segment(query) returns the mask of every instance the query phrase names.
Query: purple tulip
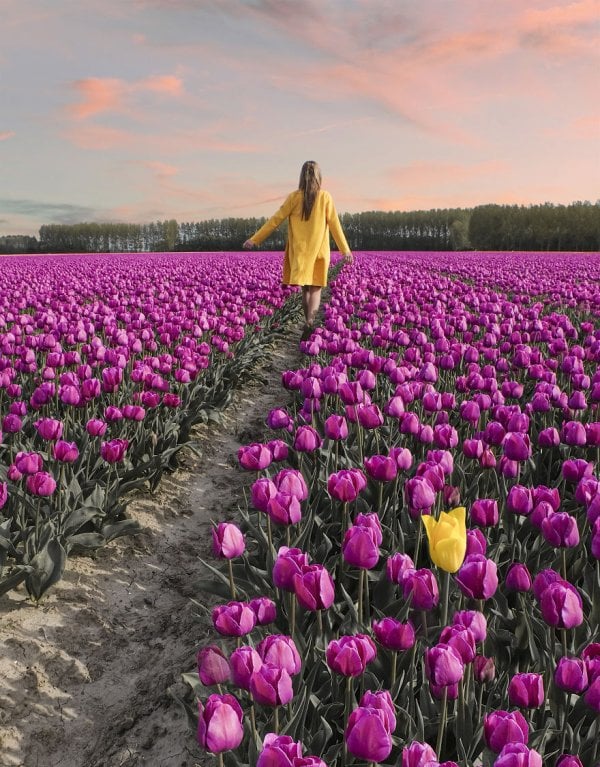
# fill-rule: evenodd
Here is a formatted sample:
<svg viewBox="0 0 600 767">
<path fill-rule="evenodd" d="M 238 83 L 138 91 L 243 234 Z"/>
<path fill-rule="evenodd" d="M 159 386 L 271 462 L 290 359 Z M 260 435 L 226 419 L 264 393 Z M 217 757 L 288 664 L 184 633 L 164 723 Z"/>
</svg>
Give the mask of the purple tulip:
<svg viewBox="0 0 600 767">
<path fill-rule="evenodd" d="M 413 477 L 405 482 L 405 490 L 407 498 L 407 504 L 411 509 L 418 510 L 428 509 L 432 507 L 436 498 L 436 493 L 429 480 L 423 477 Z"/>
<path fill-rule="evenodd" d="M 107 428 L 107 424 L 105 421 L 98 419 L 89 419 L 86 424 L 86 430 L 89 435 L 93 437 L 103 436 L 106 432 Z"/>
<path fill-rule="evenodd" d="M 529 737 L 529 728 L 527 722 L 522 714 L 518 711 L 512 711 L 496 710 L 484 716 L 484 739 L 489 749 L 496 753 L 500 753 L 505 746 L 510 743 L 519 743 L 526 744 Z"/>
<path fill-rule="evenodd" d="M 388 580 L 399 585 L 403 585 L 404 578 L 407 572 L 415 569 L 413 561 L 409 555 L 402 553 L 397 553 L 388 558 L 386 565 L 386 575 Z"/>
<path fill-rule="evenodd" d="M 544 703 L 545 695 L 542 675 L 534 673 L 516 673 L 511 679 L 508 688 L 508 692 L 509 700 L 511 704 L 520 708 L 536 708 L 540 706 Z"/>
<path fill-rule="evenodd" d="M 333 440 L 345 440 L 348 436 L 348 426 L 345 417 L 340 415 L 332 414 L 326 420 L 324 424 L 324 433 L 327 438 Z"/>
<path fill-rule="evenodd" d="M 300 605 L 305 609 L 312 611 L 329 608 L 333 603 L 335 596 L 335 589 L 333 580 L 329 572 L 321 564 L 303 565 L 300 573 L 293 574 L 293 581 L 294 591 Z"/>
<path fill-rule="evenodd" d="M 390 692 L 386 690 L 380 690 L 375 692 L 368 690 L 362 696 L 359 702 L 359 706 L 364 707 L 378 709 L 382 711 L 384 715 L 388 731 L 391 733 L 395 731 L 397 724 L 395 708 Z"/>
<path fill-rule="evenodd" d="M 506 502 L 507 510 L 515 514 L 526 516 L 532 512 L 533 508 L 533 501 L 531 489 L 521 485 L 517 484 L 512 486 L 508 494 Z"/>
<path fill-rule="evenodd" d="M 586 444 L 587 438 L 585 427 L 580 421 L 570 421 L 563 424 L 561 431 L 561 441 L 570 446 L 582 446 Z"/>
<path fill-rule="evenodd" d="M 473 661 L 473 673 L 475 680 L 481 684 L 487 683 L 493 681 L 495 678 L 495 663 L 493 657 L 486 657 L 482 655 L 476 655 Z"/>
<path fill-rule="evenodd" d="M 482 612 L 475 610 L 456 611 L 453 616 L 453 625 L 459 625 L 470 629 L 474 637 L 476 643 L 480 643 L 484 641 L 487 635 L 487 620 Z"/>
<path fill-rule="evenodd" d="M 277 487 L 271 479 L 262 477 L 256 480 L 251 487 L 251 498 L 252 504 L 256 509 L 265 513 L 267 512 L 268 505 L 269 501 L 278 493 Z"/>
<path fill-rule="evenodd" d="M 273 409 L 267 414 L 266 422 L 270 429 L 275 430 L 285 429 L 289 431 L 293 426 L 293 420 L 289 414 L 283 409 L 277 408 L 279 409 Z"/>
<path fill-rule="evenodd" d="M 470 663 L 474 660 L 476 653 L 474 636 L 470 629 L 456 624 L 443 627 L 441 632 L 439 641 L 452 647 L 457 651 L 461 658 L 462 662 L 466 665 Z"/>
<path fill-rule="evenodd" d="M 61 437 L 63 430 L 63 425 L 61 421 L 49 418 L 43 418 L 36 421 L 34 425 L 41 438 L 47 441 L 55 441 Z"/>
<path fill-rule="evenodd" d="M 582 478 L 592 476 L 594 471 L 594 463 L 583 459 L 566 459 L 562 465 L 562 475 L 567 482 L 574 483 L 578 483 Z"/>
<path fill-rule="evenodd" d="M 280 547 L 277 558 L 274 564 L 272 575 L 275 587 L 287 591 L 293 592 L 294 588 L 293 579 L 294 575 L 302 573 L 302 567 L 309 565 L 309 555 L 296 548 Z"/>
<path fill-rule="evenodd" d="M 392 457 L 383 455 L 374 455 L 364 459 L 364 464 L 366 472 L 372 479 L 383 482 L 388 482 L 394 479 L 397 475 L 398 467 L 395 461 Z"/>
<path fill-rule="evenodd" d="M 41 471 L 43 467 L 43 459 L 40 454 L 33 452 L 18 452 L 15 457 L 14 466 L 21 475 L 31 475 Z"/>
<path fill-rule="evenodd" d="M 236 698 L 229 694 L 222 695 L 212 694 L 208 699 L 205 706 L 199 701 L 199 717 L 197 733 L 197 740 L 201 747 L 212 753 L 218 753 L 237 748 L 243 740 L 243 712 Z"/>
<path fill-rule="evenodd" d="M 213 553 L 216 557 L 228 559 L 232 559 L 241 555 L 245 549 L 245 542 L 243 534 L 237 525 L 223 522 L 212 528 L 212 539 L 213 543 L 212 547 Z"/>
<path fill-rule="evenodd" d="M 560 443 L 560 436 L 558 430 L 554 427 L 550 427 L 540 431 L 538 435 L 538 446 L 541 448 L 552 448 L 557 447 Z"/>
<path fill-rule="evenodd" d="M 557 488 L 550 488 L 540 484 L 532 489 L 532 498 L 534 506 L 543 501 L 549 503 L 554 511 L 558 511 L 561 501 L 559 492 Z"/>
<path fill-rule="evenodd" d="M 293 640 L 290 636 L 282 635 L 268 635 L 258 645 L 257 650 L 264 663 L 270 663 L 285 669 L 292 676 L 299 673 L 302 666 L 300 656 Z"/>
<path fill-rule="evenodd" d="M 583 763 L 581 761 L 577 756 L 569 754 L 562 754 L 558 759 L 556 763 L 555 767 L 583 767 Z"/>
<path fill-rule="evenodd" d="M 540 606 L 543 619 L 547 624 L 556 628 L 572 628 L 583 623 L 582 600 L 575 588 L 563 581 L 558 581 L 549 585 L 543 592 L 540 599 Z"/>
<path fill-rule="evenodd" d="M 557 582 L 562 582 L 562 576 L 556 571 L 550 568 L 547 568 L 536 575 L 533 581 L 532 587 L 535 598 L 539 603 L 543 592 L 550 584 Z"/>
<path fill-rule="evenodd" d="M 505 577 L 505 586 L 508 591 L 525 592 L 529 591 L 532 586 L 532 578 L 526 565 L 521 563 L 515 562 L 509 568 Z"/>
<path fill-rule="evenodd" d="M 22 426 L 22 422 L 21 418 L 17 415 L 8 413 L 2 420 L 2 430 L 7 433 L 17 433 L 21 430 Z"/>
<path fill-rule="evenodd" d="M 541 524 L 541 531 L 546 541 L 552 546 L 556 548 L 571 548 L 578 545 L 580 538 L 576 519 L 566 512 L 555 512 L 544 519 Z"/>
<path fill-rule="evenodd" d="M 380 555 L 375 532 L 371 527 L 360 525 L 353 525 L 346 532 L 342 544 L 342 552 L 344 560 L 353 566 L 366 569 L 372 569 L 377 564 Z"/>
<path fill-rule="evenodd" d="M 588 707 L 598 714 L 600 714 L 600 676 L 598 676 L 591 683 L 584 696 L 584 701 Z"/>
<path fill-rule="evenodd" d="M 600 643 L 590 643 L 584 648 L 580 654 L 586 665 L 586 668 L 589 680 L 593 681 L 600 676 Z"/>
<path fill-rule="evenodd" d="M 53 494 L 56 489 L 56 482 L 52 476 L 49 473 L 40 471 L 33 474 L 28 475 L 26 481 L 27 491 L 36 496 L 47 497 Z"/>
<path fill-rule="evenodd" d="M 372 629 L 375 637 L 380 644 L 385 648 L 397 652 L 409 649 L 415 644 L 415 629 L 410 621 L 403 623 L 391 617 L 386 617 L 380 620 L 374 620 L 372 623 Z"/>
<path fill-rule="evenodd" d="M 495 761 L 493 767 L 543 767 L 542 758 L 540 754 L 534 749 L 529 749 L 526 745 L 519 743 L 509 743 L 504 747 Z"/>
<path fill-rule="evenodd" d="M 425 743 L 414 741 L 410 745 L 403 748 L 402 753 L 402 767 L 431 767 L 432 763 L 437 763 L 437 757 L 435 752 L 432 747 Z"/>
<path fill-rule="evenodd" d="M 300 742 L 296 742 L 289 735 L 278 735 L 274 733 L 267 733 L 263 740 L 263 749 L 259 755 L 257 760 L 256 767 L 295 767 L 299 764 L 298 760 L 302 759 L 302 746 Z"/>
<path fill-rule="evenodd" d="M 404 598 L 410 600 L 410 607 L 416 610 L 430 610 L 437 606 L 439 602 L 439 590 L 437 581 L 431 569 L 423 568 L 418 570 L 408 571 L 404 577 L 401 584 Z"/>
<path fill-rule="evenodd" d="M 481 555 L 485 555 L 487 548 L 487 541 L 485 536 L 480 529 L 470 529 L 466 531 L 466 556 L 476 554 Z"/>
<path fill-rule="evenodd" d="M 499 519 L 498 502 L 494 499 L 476 499 L 470 509 L 470 516 L 472 523 L 481 527 L 494 526 L 498 524 Z"/>
<path fill-rule="evenodd" d="M 238 460 L 242 468 L 249 471 L 260 471 L 268 467 L 272 462 L 273 458 L 272 454 L 267 445 L 259 443 L 253 443 L 246 446 L 240 447 L 237 454 Z"/>
<path fill-rule="evenodd" d="M 68 442 L 61 440 L 57 440 L 53 446 L 53 455 L 56 460 L 65 463 L 74 463 L 79 456 L 79 451 L 76 442 Z"/>
<path fill-rule="evenodd" d="M 249 601 L 248 605 L 255 614 L 256 618 L 256 625 L 263 626 L 273 623 L 277 617 L 277 607 L 274 601 L 267 597 L 258 597 Z"/>
<path fill-rule="evenodd" d="M 114 439 L 107 442 L 102 442 L 100 452 L 103 459 L 108 463 L 112 464 L 120 462 L 123 460 L 129 444 L 128 439 Z"/>
<path fill-rule="evenodd" d="M 570 693 L 581 694 L 588 686 L 588 675 L 585 660 L 578 658 L 561 657 L 555 669 L 554 676 L 555 685 L 560 689 Z"/>
<path fill-rule="evenodd" d="M 503 442 L 503 451 L 505 456 L 509 459 L 521 462 L 529 459 L 531 455 L 531 444 L 529 436 L 520 432 L 507 432 Z"/>
<path fill-rule="evenodd" d="M 250 679 L 254 672 L 259 669 L 263 662 L 260 656 L 256 650 L 249 646 L 242 646 L 233 651 L 229 660 L 232 676 L 232 681 L 236 686 L 246 690 L 250 690 Z"/>
<path fill-rule="evenodd" d="M 349 752 L 359 759 L 369 762 L 380 762 L 388 758 L 392 749 L 392 737 L 388 728 L 384 712 L 380 709 L 359 706 L 350 714 L 345 734 L 346 744 Z"/>
<path fill-rule="evenodd" d="M 294 495 L 283 493 L 278 491 L 273 497 L 268 500 L 266 507 L 266 512 L 273 522 L 282 525 L 292 525 L 298 523 L 302 516 L 302 512 L 299 499 Z"/>
<path fill-rule="evenodd" d="M 326 651 L 327 664 L 334 672 L 347 677 L 354 677 L 363 674 L 367 664 L 376 657 L 376 647 L 372 640 L 365 635 L 360 634 L 354 636 L 344 635 L 338 640 L 331 640 Z"/>
<path fill-rule="evenodd" d="M 249 605 L 245 603 L 236 601 L 230 601 L 229 603 L 214 607 L 212 611 L 212 619 L 214 627 L 220 634 L 228 636 L 242 636 L 248 634 L 256 626 L 256 615 Z"/>
<path fill-rule="evenodd" d="M 473 554 L 466 557 L 456 576 L 460 589 L 465 596 L 475 599 L 487 599 L 494 595 L 498 586 L 498 580 L 496 563 L 492 560 L 480 554 Z"/>
<path fill-rule="evenodd" d="M 299 452 L 313 452 L 321 447 L 322 440 L 318 432 L 311 426 L 306 425 L 298 427 L 295 433 L 293 445 L 294 449 Z"/>
<path fill-rule="evenodd" d="M 254 672 L 250 678 L 249 689 L 251 694 L 255 701 L 261 705 L 272 706 L 286 705 L 293 697 L 293 690 L 291 677 L 287 670 L 278 666 L 268 663 L 264 663 Z"/>
<path fill-rule="evenodd" d="M 231 671 L 228 660 L 221 649 L 215 645 L 211 645 L 201 649 L 196 655 L 199 678 L 203 685 L 210 686 L 225 683 L 231 679 Z"/>
<path fill-rule="evenodd" d="M 328 476 L 327 485 L 328 491 L 331 497 L 343 502 L 350 502 L 355 500 L 360 492 L 366 485 L 366 479 L 360 470 L 341 470 Z"/>
<path fill-rule="evenodd" d="M 544 520 L 555 513 L 554 509 L 550 503 L 546 501 L 539 501 L 535 506 L 529 518 L 529 520 L 533 526 L 541 530 L 542 525 Z"/>
<path fill-rule="evenodd" d="M 464 664 L 458 651 L 453 647 L 447 644 L 441 643 L 429 648 L 425 651 L 425 669 L 427 678 L 432 684 L 442 687 L 451 685 L 458 682 L 462 679 L 464 672 Z"/>
</svg>

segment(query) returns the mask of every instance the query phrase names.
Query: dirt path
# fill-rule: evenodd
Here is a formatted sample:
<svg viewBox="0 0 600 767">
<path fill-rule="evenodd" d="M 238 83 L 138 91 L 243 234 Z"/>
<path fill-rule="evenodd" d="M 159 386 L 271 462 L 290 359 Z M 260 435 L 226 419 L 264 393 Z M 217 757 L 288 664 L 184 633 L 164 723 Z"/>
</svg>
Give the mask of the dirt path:
<svg viewBox="0 0 600 767">
<path fill-rule="evenodd" d="M 243 387 L 225 413 L 223 424 L 199 427 L 196 435 L 202 446 L 202 459 L 186 453 L 182 468 L 162 481 L 157 494 L 137 493 L 128 510 L 143 526 L 142 534 L 118 540 L 98 552 L 95 558 L 70 559 L 64 578 L 38 607 L 31 605 L 22 589 L 0 598 L 0 767 L 196 767 L 204 763 L 183 711 L 167 692 L 170 687 L 182 689 L 181 672 L 193 668 L 195 652 L 213 632 L 194 600 L 206 604 L 211 597 L 194 591 L 194 582 L 199 573 L 198 556 L 210 556 L 210 520 L 233 519 L 244 488 L 249 488 L 249 477 L 237 467 L 237 448 L 262 436 L 265 416 L 271 408 L 285 404 L 286 395 L 280 384 L 280 371 L 305 364 L 298 350 L 299 330 L 289 330 L 272 352 L 268 352 L 254 382 Z"/>
</svg>

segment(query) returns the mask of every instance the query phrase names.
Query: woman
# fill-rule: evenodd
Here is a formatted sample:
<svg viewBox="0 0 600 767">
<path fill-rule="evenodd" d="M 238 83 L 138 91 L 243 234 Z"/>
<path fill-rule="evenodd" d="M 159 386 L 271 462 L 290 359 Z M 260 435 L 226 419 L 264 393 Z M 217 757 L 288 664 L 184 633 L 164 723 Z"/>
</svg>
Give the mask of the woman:
<svg viewBox="0 0 600 767">
<path fill-rule="evenodd" d="M 288 218 L 288 232 L 283 269 L 283 285 L 302 285 L 302 302 L 305 319 L 302 340 L 307 340 L 310 336 L 320 303 L 322 287 L 326 286 L 330 255 L 329 230 L 338 248 L 343 255 L 346 263 L 352 263 L 353 257 L 345 237 L 331 196 L 328 192 L 321 189 L 321 171 L 316 161 L 307 161 L 302 166 L 298 189 L 291 193 L 277 212 L 253 235 L 244 244 L 243 248 L 250 249 L 264 241 L 284 220 Z"/>
</svg>

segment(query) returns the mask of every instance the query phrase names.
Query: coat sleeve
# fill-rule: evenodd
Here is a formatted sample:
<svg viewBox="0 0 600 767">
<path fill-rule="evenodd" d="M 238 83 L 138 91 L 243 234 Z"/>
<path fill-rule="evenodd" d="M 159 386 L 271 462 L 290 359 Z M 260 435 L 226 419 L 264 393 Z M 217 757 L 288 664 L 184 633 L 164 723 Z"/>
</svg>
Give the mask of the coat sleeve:
<svg viewBox="0 0 600 767">
<path fill-rule="evenodd" d="M 330 196 L 328 202 L 326 209 L 327 223 L 331 233 L 339 251 L 343 254 L 350 253 L 350 249 L 340 223 L 338 215 L 332 198 Z"/>
<path fill-rule="evenodd" d="M 286 219 L 287 219 L 292 211 L 293 205 L 293 192 L 286 199 L 279 209 L 258 231 L 249 238 L 254 244 L 259 245 Z"/>
</svg>

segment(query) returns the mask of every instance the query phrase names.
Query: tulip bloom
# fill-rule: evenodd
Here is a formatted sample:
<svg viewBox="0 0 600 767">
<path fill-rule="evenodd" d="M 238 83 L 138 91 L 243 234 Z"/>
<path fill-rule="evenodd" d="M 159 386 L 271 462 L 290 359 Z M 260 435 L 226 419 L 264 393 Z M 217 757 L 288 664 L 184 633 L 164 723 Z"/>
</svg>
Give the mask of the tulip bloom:
<svg viewBox="0 0 600 767">
<path fill-rule="evenodd" d="M 377 564 L 380 555 L 375 531 L 371 527 L 364 525 L 353 525 L 345 533 L 342 545 L 342 552 L 344 560 L 353 566 L 366 569 L 372 569 Z"/>
<path fill-rule="evenodd" d="M 14 462 L 14 466 L 21 475 L 25 474 L 26 475 L 34 474 L 41 471 L 43 467 L 43 459 L 40 454 L 33 452 L 24 452 L 22 451 L 17 453 Z"/>
<path fill-rule="evenodd" d="M 245 549 L 245 541 L 242 533 L 238 526 L 232 523 L 227 523 L 223 522 L 212 528 L 213 553 L 216 557 L 228 559 L 232 559 L 241 555 Z"/>
<path fill-rule="evenodd" d="M 293 740 L 290 736 L 284 735 L 278 735 L 274 733 L 267 733 L 263 740 L 263 749 L 259 755 L 257 760 L 256 767 L 295 767 L 297 760 L 302 758 L 302 744 Z"/>
<path fill-rule="evenodd" d="M 493 681 L 495 678 L 495 663 L 492 657 L 486 657 L 482 655 L 476 655 L 473 661 L 473 673 L 475 680 L 481 684 Z"/>
<path fill-rule="evenodd" d="M 311 426 L 306 425 L 298 427 L 295 433 L 293 446 L 296 451 L 301 452 L 312 452 L 321 447 L 322 439 L 317 431 Z"/>
<path fill-rule="evenodd" d="M 392 739 L 385 715 L 381 709 L 359 706 L 349 715 L 345 736 L 348 751 L 359 759 L 369 762 L 380 762 L 386 759 L 390 755 L 392 748 Z"/>
<path fill-rule="evenodd" d="M 585 660 L 577 658 L 560 657 L 554 673 L 554 681 L 556 686 L 560 689 L 570 693 L 581 694 L 588 686 L 588 675 Z"/>
<path fill-rule="evenodd" d="M 272 574 L 274 586 L 293 593 L 294 589 L 293 578 L 295 574 L 300 574 L 303 567 L 309 564 L 309 555 L 297 548 L 280 547 L 277 558 L 274 564 Z"/>
<path fill-rule="evenodd" d="M 331 497 L 342 502 L 350 502 L 355 500 L 360 492 L 366 485 L 366 479 L 360 470 L 342 470 L 332 473 L 328 478 L 327 488 Z"/>
<path fill-rule="evenodd" d="M 43 418 L 37 420 L 34 424 L 41 438 L 47 441 L 55 441 L 61 437 L 63 430 L 63 426 L 62 422 L 55 419 L 47 418 Z"/>
<path fill-rule="evenodd" d="M 212 611 L 212 619 L 214 627 L 220 634 L 228 636 L 242 636 L 249 633 L 255 626 L 257 621 L 255 612 L 246 603 L 234 601 L 230 601 L 228 604 L 216 606 Z"/>
<path fill-rule="evenodd" d="M 263 662 L 260 656 L 256 650 L 249 646 L 242 646 L 234 650 L 230 657 L 229 662 L 231 670 L 233 684 L 243 689 L 250 690 L 250 679 L 255 671 L 259 669 Z"/>
<path fill-rule="evenodd" d="M 333 440 L 345 440 L 348 436 L 348 426 L 345 417 L 339 415 L 333 414 L 328 417 L 324 423 L 324 433 L 327 438 Z"/>
<path fill-rule="evenodd" d="M 374 620 L 372 623 L 372 629 L 375 637 L 380 644 L 385 648 L 397 652 L 409 649 L 415 644 L 415 629 L 410 621 L 403 623 L 391 617 L 386 617 L 378 621 Z"/>
<path fill-rule="evenodd" d="M 49 473 L 40 471 L 27 476 L 26 483 L 27 490 L 34 495 L 43 497 L 47 497 L 53 494 L 56 489 L 56 482 L 52 476 Z"/>
<path fill-rule="evenodd" d="M 515 562 L 509 568 L 505 577 L 505 587 L 508 591 L 525 592 L 529 591 L 532 586 L 532 578 L 526 565 L 521 563 Z"/>
<path fill-rule="evenodd" d="M 556 548 L 571 548 L 578 545 L 580 538 L 576 519 L 566 512 L 555 512 L 544 519 L 541 524 L 541 531 L 546 541 L 552 546 Z"/>
<path fill-rule="evenodd" d="M 440 636 L 440 642 L 447 644 L 452 647 L 457 651 L 465 665 L 472 662 L 476 656 L 475 640 L 474 636 L 470 629 L 461 625 L 453 624 L 442 629 Z"/>
<path fill-rule="evenodd" d="M 464 672 L 464 664 L 462 659 L 457 650 L 449 645 L 444 643 L 440 643 L 426 650 L 425 655 L 425 669 L 428 680 L 434 685 L 441 687 L 449 686 L 458 682 L 462 679 Z"/>
<path fill-rule="evenodd" d="M 518 711 L 508 711 L 498 710 L 485 715 L 483 723 L 484 727 L 484 739 L 489 749 L 496 753 L 500 753 L 506 744 L 510 743 L 521 743 L 526 744 L 529 737 L 529 728 L 525 717 Z"/>
<path fill-rule="evenodd" d="M 386 577 L 391 583 L 395 583 L 399 585 L 403 585 L 404 578 L 409 571 L 415 571 L 414 563 L 409 555 L 402 553 L 397 553 L 388 558 L 386 565 Z"/>
<path fill-rule="evenodd" d="M 209 686 L 220 684 L 229 681 L 231 675 L 231 671 L 229 663 L 222 650 L 217 645 L 211 645 L 202 649 L 198 652 L 196 657 L 199 677 L 202 684 Z"/>
<path fill-rule="evenodd" d="M 364 673 L 367 663 L 376 657 L 376 647 L 372 640 L 365 635 L 360 634 L 355 636 L 343 636 L 338 640 L 331 640 L 326 651 L 326 658 L 328 666 L 335 672 L 346 677 L 356 677 Z"/>
<path fill-rule="evenodd" d="M 430 516 L 423 516 L 422 521 L 426 531 L 429 545 L 430 556 L 433 562 L 444 571 L 453 573 L 459 569 L 465 557 L 466 549 L 466 528 L 465 519 L 466 511 L 465 507 L 458 507 L 449 512 L 441 512 L 439 521 Z"/>
<path fill-rule="evenodd" d="M 108 463 L 112 464 L 120 462 L 124 459 L 125 453 L 128 447 L 129 443 L 127 439 L 114 439 L 107 442 L 102 442 L 101 447 L 101 457 Z"/>
<path fill-rule="evenodd" d="M 509 700 L 511 704 L 520 708 L 536 708 L 542 705 L 545 699 L 543 682 L 543 678 L 541 674 L 531 673 L 516 673 L 511 679 L 508 688 L 508 692 Z"/>
<path fill-rule="evenodd" d="M 237 454 L 239 463 L 244 470 L 255 471 L 260 471 L 266 468 L 272 463 L 273 457 L 271 452 L 267 445 L 259 443 L 253 443 L 249 445 L 240 447 Z"/>
<path fill-rule="evenodd" d="M 476 643 L 480 643 L 485 640 L 487 633 L 487 620 L 482 612 L 475 610 L 456 611 L 453 616 L 453 625 L 460 625 L 470 629 L 474 637 Z"/>
<path fill-rule="evenodd" d="M 275 602 L 271 599 L 267 597 L 258 597 L 249 601 L 248 605 L 255 614 L 256 616 L 256 625 L 263 626 L 274 622 L 277 617 L 277 608 Z"/>
<path fill-rule="evenodd" d="M 273 481 L 278 491 L 282 493 L 295 496 L 300 501 L 306 500 L 309 495 L 308 487 L 302 474 L 299 470 L 288 468 L 290 469 L 283 469 L 276 474 Z"/>
<path fill-rule="evenodd" d="M 408 571 L 402 582 L 403 594 L 404 598 L 410 600 L 410 605 L 413 609 L 420 610 L 430 610 L 437 606 L 439 602 L 439 590 L 437 581 L 432 571 L 426 568 Z"/>
<path fill-rule="evenodd" d="M 456 577 L 458 583 L 461 590 L 465 596 L 476 599 L 488 599 L 496 592 L 498 585 L 498 580 L 496 563 L 492 560 L 486 558 L 484 555 L 475 554 L 467 556 Z"/>
<path fill-rule="evenodd" d="M 292 679 L 287 670 L 269 663 L 264 663 L 251 675 L 249 688 L 251 694 L 255 701 L 261 705 L 272 706 L 286 705 L 293 697 Z"/>
<path fill-rule="evenodd" d="M 577 591 L 571 585 L 561 581 L 556 581 L 547 587 L 543 592 L 540 599 L 540 605 L 542 616 L 545 622 L 556 628 L 572 628 L 579 625 L 583 622 L 582 600 Z"/>
<path fill-rule="evenodd" d="M 294 591 L 300 605 L 304 608 L 312 611 L 329 608 L 333 603 L 335 596 L 335 589 L 333 580 L 326 568 L 318 564 L 302 566 L 300 573 L 294 574 L 293 579 Z"/>
<path fill-rule="evenodd" d="M 53 454 L 55 459 L 63 463 L 74 463 L 79 456 L 79 451 L 76 442 L 68 442 L 61 440 L 59 440 L 54 443 L 53 450 Z"/>
<path fill-rule="evenodd" d="M 408 746 L 403 748 L 402 753 L 402 767 L 426 767 L 431 764 L 437 763 L 437 757 L 433 748 L 426 743 L 422 743 L 414 741 Z"/>
<path fill-rule="evenodd" d="M 506 502 L 507 510 L 519 515 L 528 516 L 533 509 L 533 501 L 531 489 L 521 485 L 517 484 L 512 486 L 508 494 Z"/>
<path fill-rule="evenodd" d="M 555 767 L 583 767 L 583 763 L 581 761 L 577 756 L 569 754 L 564 754 L 559 757 L 556 763 Z"/>
<path fill-rule="evenodd" d="M 584 696 L 584 700 L 587 706 L 600 715 L 600 676 L 598 676 L 590 685 Z"/>
<path fill-rule="evenodd" d="M 205 706 L 199 701 L 199 717 L 197 733 L 197 739 L 200 746 L 213 753 L 218 753 L 237 748 L 243 740 L 243 712 L 236 698 L 231 694 L 219 695 L 214 694 L 209 697 Z"/>
<path fill-rule="evenodd" d="M 470 511 L 470 518 L 472 523 L 481 527 L 494 526 L 498 523 L 499 519 L 498 502 L 494 499 L 476 499 L 472 505 Z"/>
<path fill-rule="evenodd" d="M 392 457 L 383 455 L 374 455 L 364 459 L 364 465 L 367 473 L 372 479 L 383 482 L 388 482 L 394 479 L 397 475 L 398 467 L 395 461 Z"/>
<path fill-rule="evenodd" d="M 298 674 L 302 668 L 301 659 L 294 642 L 292 638 L 285 635 L 268 635 L 258 645 L 257 650 L 264 663 L 269 663 L 284 669 L 292 676 Z"/>
<path fill-rule="evenodd" d="M 525 745 L 521 743 L 508 743 L 502 750 L 494 763 L 493 767 L 543 767 L 542 758 L 540 754 L 535 749 L 530 749 Z"/>
</svg>

